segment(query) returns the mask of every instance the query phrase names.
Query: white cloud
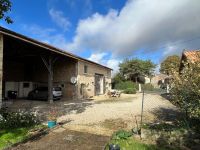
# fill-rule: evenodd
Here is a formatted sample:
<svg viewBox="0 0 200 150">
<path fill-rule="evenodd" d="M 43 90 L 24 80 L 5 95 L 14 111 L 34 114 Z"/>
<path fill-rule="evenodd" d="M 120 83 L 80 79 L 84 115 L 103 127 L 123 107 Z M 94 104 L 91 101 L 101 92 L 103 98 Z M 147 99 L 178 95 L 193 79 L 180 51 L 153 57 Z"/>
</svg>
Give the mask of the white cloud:
<svg viewBox="0 0 200 150">
<path fill-rule="evenodd" d="M 105 53 L 93 53 L 95 54 L 91 54 L 91 55 L 88 59 L 97 63 L 99 63 L 103 64 L 104 63 L 104 59 L 107 54 Z"/>
<path fill-rule="evenodd" d="M 65 17 L 62 11 L 56 10 L 52 8 L 49 10 L 49 13 L 53 21 L 60 27 L 65 31 L 67 31 L 69 28 L 71 24 L 69 20 Z"/>
<path fill-rule="evenodd" d="M 88 59 L 97 63 L 99 63 L 103 65 L 107 66 L 113 69 L 113 74 L 115 74 L 119 69 L 118 65 L 122 61 L 116 58 L 111 58 L 113 57 L 106 58 L 110 55 L 107 53 L 103 52 L 101 53 L 97 53 L 91 54 L 91 55 Z"/>
<path fill-rule="evenodd" d="M 107 66 L 113 69 L 112 75 L 115 75 L 119 70 L 119 63 L 122 62 L 121 60 L 112 58 L 108 60 L 106 64 L 106 66 Z"/>
<path fill-rule="evenodd" d="M 174 42 L 193 38 L 199 36 L 200 32 L 200 1 L 198 0 L 150 0 L 128 0 L 126 4 L 121 11 L 117 11 L 112 9 L 105 15 L 100 14 L 96 13 L 89 17 L 85 19 L 79 21 L 76 31 L 75 37 L 73 38 L 73 42 L 67 45 L 69 49 L 76 50 L 84 50 L 91 49 L 98 52 L 103 52 L 108 51 L 112 52 L 114 57 L 120 57 L 132 55 L 134 51 L 141 49 L 145 49 L 147 51 L 153 51 L 158 49 L 164 45 L 173 46 Z M 182 49 L 178 44 L 175 49 L 170 51 L 170 54 L 177 50 Z M 194 47 L 199 45 L 199 40 L 191 45 Z M 187 43 L 181 45 L 188 47 Z M 167 49 L 166 47 L 164 51 Z"/>
<path fill-rule="evenodd" d="M 29 25 L 23 24 L 22 26 L 21 24 L 21 28 L 25 33 L 25 34 L 29 36 L 30 35 L 32 36 L 30 37 L 37 39 L 41 41 L 57 47 L 71 52 L 71 51 L 67 49 L 67 43 L 68 43 L 64 35 L 65 34 L 57 33 L 57 30 L 52 28 L 43 28 L 37 25 Z"/>
</svg>

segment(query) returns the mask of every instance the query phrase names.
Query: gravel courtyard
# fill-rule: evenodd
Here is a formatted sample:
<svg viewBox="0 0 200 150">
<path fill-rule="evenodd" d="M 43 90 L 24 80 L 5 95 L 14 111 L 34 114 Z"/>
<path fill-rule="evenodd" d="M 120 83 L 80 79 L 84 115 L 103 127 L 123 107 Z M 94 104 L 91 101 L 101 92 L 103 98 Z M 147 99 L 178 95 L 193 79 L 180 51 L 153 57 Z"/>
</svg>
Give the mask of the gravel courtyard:
<svg viewBox="0 0 200 150">
<path fill-rule="evenodd" d="M 107 142 L 109 141 L 110 137 L 114 131 L 118 130 L 123 128 L 128 129 L 136 127 L 136 119 L 139 123 L 140 118 L 142 102 L 142 93 L 138 93 L 134 95 L 127 95 L 123 94 L 120 98 L 110 98 L 103 96 L 94 98 L 94 100 L 80 101 L 72 101 L 70 102 L 58 101 L 54 103 L 53 107 L 57 109 L 63 113 L 58 119 L 61 125 L 52 130 L 50 133 L 39 138 L 17 146 L 9 149 L 15 150 L 32 149 L 36 150 L 55 149 L 74 149 L 79 150 L 86 149 L 90 150 L 91 149 L 102 150 Z M 144 94 L 144 122 L 161 121 L 170 121 L 178 112 L 177 108 L 173 105 L 167 100 L 158 94 L 154 93 Z M 36 102 L 35 104 L 32 103 L 32 109 L 36 110 L 43 115 L 47 113 L 50 108 L 48 103 L 40 103 Z M 27 100 L 25 104 L 29 105 Z"/>
<path fill-rule="evenodd" d="M 70 113 L 60 117 L 58 120 L 62 122 L 68 121 L 66 122 L 68 123 L 63 126 L 68 129 L 81 131 L 85 131 L 93 133 L 106 135 L 110 135 L 116 130 L 122 128 L 126 128 L 130 129 L 131 128 L 136 127 L 136 120 L 139 121 L 141 112 L 142 102 L 142 93 L 138 93 L 134 95 L 128 95 L 124 94 L 119 98 L 111 98 L 109 99 L 104 96 L 96 98 L 94 101 L 88 102 L 76 103 L 80 109 L 81 111 L 85 106 L 84 110 L 80 114 L 79 109 L 74 110 Z M 169 121 L 175 117 L 177 112 L 177 108 L 159 94 L 155 93 L 144 94 L 144 109 L 143 118 L 144 122 L 151 122 L 157 120 L 162 121 L 160 120 Z M 72 104 L 67 104 L 70 105 Z"/>
</svg>

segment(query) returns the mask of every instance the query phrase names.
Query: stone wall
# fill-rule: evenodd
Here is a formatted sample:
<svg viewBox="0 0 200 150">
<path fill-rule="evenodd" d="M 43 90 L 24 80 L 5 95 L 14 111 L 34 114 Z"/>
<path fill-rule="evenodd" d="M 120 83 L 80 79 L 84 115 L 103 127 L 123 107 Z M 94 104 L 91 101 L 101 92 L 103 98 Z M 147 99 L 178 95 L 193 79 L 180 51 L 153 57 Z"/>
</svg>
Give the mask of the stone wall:
<svg viewBox="0 0 200 150">
<path fill-rule="evenodd" d="M 54 84 L 62 84 L 63 96 L 66 99 L 72 100 L 76 98 L 77 93 L 76 90 L 76 86 L 72 84 L 71 84 L 70 80 L 72 76 L 73 77 L 77 76 L 76 73 L 76 62 L 68 59 L 66 58 L 67 59 L 59 60 L 55 63 L 54 70 Z"/>
<path fill-rule="evenodd" d="M 77 87 L 78 98 L 86 98 L 90 97 L 95 96 L 95 74 L 100 74 L 104 76 L 105 80 L 105 84 L 106 89 L 105 92 L 106 92 L 111 89 L 111 70 L 104 67 L 102 67 L 98 65 L 87 62 L 81 61 L 79 59 L 78 66 L 78 85 L 77 83 L 78 89 Z M 87 73 L 84 73 L 84 68 L 85 64 L 87 67 Z"/>
</svg>

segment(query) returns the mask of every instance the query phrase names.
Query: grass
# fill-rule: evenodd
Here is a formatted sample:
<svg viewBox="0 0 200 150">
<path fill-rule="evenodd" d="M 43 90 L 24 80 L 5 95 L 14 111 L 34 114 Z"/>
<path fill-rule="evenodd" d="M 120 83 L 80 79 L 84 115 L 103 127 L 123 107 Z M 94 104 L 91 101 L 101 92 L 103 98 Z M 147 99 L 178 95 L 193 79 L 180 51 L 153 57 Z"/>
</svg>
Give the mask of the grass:
<svg viewBox="0 0 200 150">
<path fill-rule="evenodd" d="M 107 144 L 105 149 L 108 150 L 109 150 L 109 145 L 115 145 L 119 146 L 121 150 L 164 150 L 164 149 L 160 147 L 158 148 L 156 145 L 143 143 L 135 138 L 134 136 L 133 138 L 133 133 L 131 131 L 127 131 L 122 129 L 123 130 L 118 130 L 117 132 L 113 133 L 112 137 L 109 143 Z"/>
<path fill-rule="evenodd" d="M 147 124 L 143 125 L 143 133 L 145 130 L 148 139 L 150 140 L 155 140 L 158 146 L 159 146 L 174 150 L 185 149 L 197 149 L 196 147 L 200 148 L 199 147 L 200 143 L 200 134 L 196 131 L 191 128 L 189 128 L 188 124 L 184 121 L 178 121 L 174 122 L 169 124 L 169 123 L 162 122 L 158 124 Z M 154 139 L 156 134 L 157 138 L 155 139 Z"/>
<path fill-rule="evenodd" d="M 101 126 L 105 128 L 113 130 L 126 129 L 128 125 L 127 124 L 122 118 L 118 118 L 116 119 L 107 119 L 103 122 L 100 123 Z"/>
<path fill-rule="evenodd" d="M 24 128 L 10 129 L 6 129 L 0 130 L 0 150 L 1 150 L 14 144 L 22 141 L 26 139 L 30 136 L 29 131 L 35 129 L 33 130 L 44 128 L 46 127 L 39 125 L 41 126 L 30 127 Z"/>
<path fill-rule="evenodd" d="M 9 146 L 18 142 L 20 142 L 27 138 L 28 136 L 28 134 L 29 128 L 19 128 L 15 129 L 10 129 L 0 130 L 0 149 L 3 149 Z"/>
<path fill-rule="evenodd" d="M 106 147 L 106 148 L 104 149 L 109 150 L 109 144 L 115 144 L 119 145 L 121 150 L 165 150 L 161 148 L 151 144 L 145 144 L 138 141 L 131 137 L 127 139 L 118 139 L 116 140 L 112 139 Z"/>
</svg>

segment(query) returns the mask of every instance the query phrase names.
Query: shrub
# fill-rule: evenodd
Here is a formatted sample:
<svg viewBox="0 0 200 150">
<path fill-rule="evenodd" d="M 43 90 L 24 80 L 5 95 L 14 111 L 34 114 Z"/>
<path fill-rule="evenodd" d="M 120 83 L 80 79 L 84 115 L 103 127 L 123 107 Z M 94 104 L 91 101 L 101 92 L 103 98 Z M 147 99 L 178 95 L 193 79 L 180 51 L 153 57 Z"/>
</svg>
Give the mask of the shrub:
<svg viewBox="0 0 200 150">
<path fill-rule="evenodd" d="M 136 94 L 136 88 L 128 88 L 124 90 L 123 93 L 128 94 Z"/>
<path fill-rule="evenodd" d="M 39 124 L 39 120 L 37 118 L 33 113 L 29 112 L 20 111 L 16 112 L 11 112 L 5 109 L 1 109 L 0 112 L 0 129 L 14 128 L 27 127 L 33 126 Z"/>
<path fill-rule="evenodd" d="M 123 130 L 120 130 L 116 132 L 112 135 L 112 139 L 127 139 L 132 136 L 132 132 L 127 131 Z"/>
<path fill-rule="evenodd" d="M 194 118 L 192 117 L 199 119 L 200 117 L 200 83 L 200 63 L 186 63 L 184 68 L 180 75 L 179 73 L 174 71 L 173 77 L 171 85 L 171 89 L 170 91 L 172 95 L 172 102 L 186 112 L 187 117 Z"/>
<path fill-rule="evenodd" d="M 146 83 L 148 84 L 142 84 L 141 86 L 143 91 L 144 90 L 149 91 L 153 91 L 154 90 L 154 86 L 150 83 Z"/>
<path fill-rule="evenodd" d="M 128 89 L 129 88 L 133 88 L 131 89 L 136 88 L 136 84 L 130 81 L 126 81 L 124 82 L 120 82 L 115 85 L 115 89 L 122 90 Z"/>
</svg>

